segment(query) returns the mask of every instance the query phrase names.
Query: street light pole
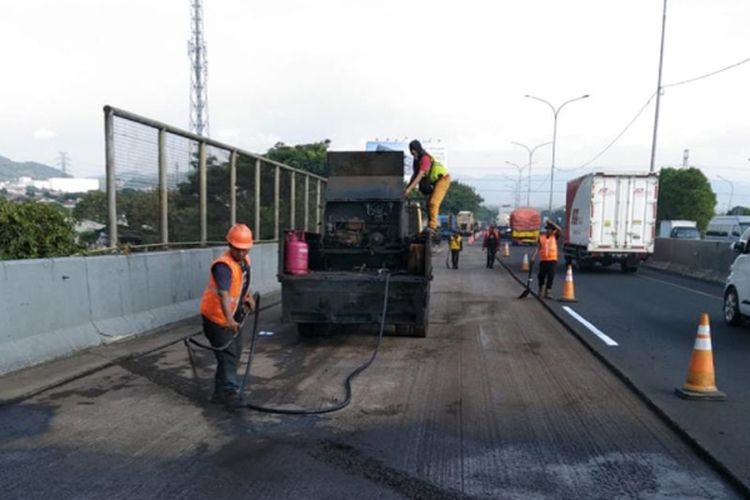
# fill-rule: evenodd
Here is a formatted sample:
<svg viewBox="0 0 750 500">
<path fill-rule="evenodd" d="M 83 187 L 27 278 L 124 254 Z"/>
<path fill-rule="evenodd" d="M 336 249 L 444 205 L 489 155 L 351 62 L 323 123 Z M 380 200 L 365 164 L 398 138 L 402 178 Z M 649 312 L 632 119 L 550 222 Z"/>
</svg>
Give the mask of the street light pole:
<svg viewBox="0 0 750 500">
<path fill-rule="evenodd" d="M 546 142 L 538 145 L 532 148 L 520 143 L 513 141 L 512 140 L 511 144 L 517 145 L 522 147 L 526 149 L 529 155 L 528 167 L 529 169 L 528 176 L 527 197 L 527 201 L 526 206 L 530 208 L 530 199 L 531 177 L 531 170 L 533 154 L 537 149 L 546 145 L 553 144 L 550 142 Z"/>
<path fill-rule="evenodd" d="M 505 163 L 515 167 L 518 171 L 518 178 L 516 182 L 515 197 L 514 195 L 515 208 L 519 208 L 520 203 L 521 191 L 520 193 L 522 178 L 522 171 L 525 167 L 519 165 L 509 161 L 505 161 Z"/>
<path fill-rule="evenodd" d="M 562 108 L 568 104 L 576 101 L 584 99 L 589 97 L 589 93 L 576 98 L 571 99 L 562 103 L 559 107 L 555 108 L 549 101 L 532 95 L 527 94 L 525 97 L 534 99 L 544 103 L 549 106 L 553 113 L 554 120 L 553 125 L 552 154 L 552 159 L 550 179 L 550 195 L 549 200 L 548 215 L 551 219 L 552 209 L 555 162 L 556 146 L 557 121 L 558 115 Z"/>
<path fill-rule="evenodd" d="M 717 175 L 718 178 L 730 184 L 730 195 L 728 203 L 727 211 L 727 215 L 728 215 L 732 208 L 733 194 L 734 189 L 733 186 L 733 182 L 725 178 L 720 175 Z"/>
<path fill-rule="evenodd" d="M 665 29 L 666 18 L 667 0 L 664 0 L 663 7 L 663 13 L 661 39 L 660 52 L 656 98 L 655 107 L 655 114 L 653 132 L 650 165 L 650 172 L 654 173 L 657 135 L 659 114 L 660 107 L 661 85 L 662 72 L 664 47 Z"/>
</svg>

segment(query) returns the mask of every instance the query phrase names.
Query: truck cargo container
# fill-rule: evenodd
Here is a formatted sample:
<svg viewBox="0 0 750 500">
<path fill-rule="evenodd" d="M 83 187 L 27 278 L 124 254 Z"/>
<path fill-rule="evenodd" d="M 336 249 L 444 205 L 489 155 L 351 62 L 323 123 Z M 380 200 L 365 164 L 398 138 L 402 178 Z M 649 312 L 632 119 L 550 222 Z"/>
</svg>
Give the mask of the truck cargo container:
<svg viewBox="0 0 750 500">
<path fill-rule="evenodd" d="M 658 173 L 605 173 L 601 172 L 586 175 L 568 182 L 567 189 L 563 252 L 568 263 L 575 262 L 578 268 L 585 270 L 590 268 L 596 263 L 606 266 L 619 262 L 623 272 L 635 272 L 642 261 L 652 254 L 656 235 L 656 221 L 658 190 Z"/>
</svg>

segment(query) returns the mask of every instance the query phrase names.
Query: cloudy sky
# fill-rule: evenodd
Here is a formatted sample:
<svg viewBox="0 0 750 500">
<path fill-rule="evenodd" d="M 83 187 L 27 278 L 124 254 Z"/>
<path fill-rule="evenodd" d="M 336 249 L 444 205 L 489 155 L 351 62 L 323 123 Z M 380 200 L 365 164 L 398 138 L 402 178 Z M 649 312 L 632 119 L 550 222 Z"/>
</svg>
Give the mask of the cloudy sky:
<svg viewBox="0 0 750 500">
<path fill-rule="evenodd" d="M 552 112 L 545 104 L 523 97 L 528 93 L 558 104 L 586 93 L 592 97 L 567 106 L 559 113 L 555 202 L 563 203 L 565 180 L 592 170 L 646 170 L 649 164 L 655 101 L 644 107 L 656 90 L 662 7 L 661 0 L 273 0 L 204 0 L 204 14 L 209 66 L 208 87 L 211 137 L 260 153 L 278 141 L 294 144 L 330 139 L 334 149 L 363 149 L 367 140 L 403 137 L 438 140 L 447 146 L 449 167 L 454 176 L 475 186 L 490 204 L 512 203 L 517 170 L 505 161 L 525 166 L 529 155 L 511 141 L 533 146 L 552 140 Z M 60 151 L 68 152 L 75 175 L 103 174 L 103 105 L 109 104 L 183 128 L 189 125 L 189 60 L 187 54 L 191 0 L 1 0 L 0 44 L 5 48 L 0 86 L 0 154 L 18 161 L 33 160 L 54 165 Z M 656 166 L 681 165 L 684 148 L 690 150 L 690 164 L 701 167 L 714 184 L 721 209 L 729 202 L 730 187 L 734 188 L 734 204 L 750 205 L 750 140 L 750 62 L 694 82 L 665 89 L 662 100 Z M 749 0 L 669 0 L 663 78 L 664 86 L 703 75 L 750 59 Z M 532 204 L 547 205 L 551 147 L 539 148 L 532 169 Z M 604 153 L 598 156 L 643 109 L 627 131 Z"/>
</svg>

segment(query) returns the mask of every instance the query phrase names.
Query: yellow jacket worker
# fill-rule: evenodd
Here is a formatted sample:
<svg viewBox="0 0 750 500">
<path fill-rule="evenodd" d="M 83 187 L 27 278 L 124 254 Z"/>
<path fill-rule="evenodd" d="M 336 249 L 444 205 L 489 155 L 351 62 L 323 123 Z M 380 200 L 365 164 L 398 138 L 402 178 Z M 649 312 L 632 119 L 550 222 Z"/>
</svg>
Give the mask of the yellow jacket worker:
<svg viewBox="0 0 750 500">
<path fill-rule="evenodd" d="M 463 247 L 462 236 L 455 230 L 449 241 L 449 248 L 451 252 L 452 266 L 453 269 L 458 269 L 459 259 L 460 253 Z"/>
<path fill-rule="evenodd" d="M 412 190 L 419 186 L 419 191 L 428 196 L 428 229 L 434 239 L 439 242 L 439 235 L 437 230 L 439 226 L 438 217 L 440 206 L 449 188 L 451 180 L 448 169 L 426 151 L 418 140 L 412 140 L 409 145 L 410 152 L 414 159 L 413 166 L 414 170 L 410 181 L 404 191 L 404 197 L 408 196 Z"/>
</svg>

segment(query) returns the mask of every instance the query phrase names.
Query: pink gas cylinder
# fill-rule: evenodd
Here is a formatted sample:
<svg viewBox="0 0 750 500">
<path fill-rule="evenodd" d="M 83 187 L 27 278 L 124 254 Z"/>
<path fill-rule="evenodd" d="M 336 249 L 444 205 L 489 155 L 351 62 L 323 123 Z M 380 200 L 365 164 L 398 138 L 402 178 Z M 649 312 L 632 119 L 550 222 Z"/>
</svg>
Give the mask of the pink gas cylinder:
<svg viewBox="0 0 750 500">
<path fill-rule="evenodd" d="M 308 245 L 305 240 L 305 233 L 301 230 L 288 230 L 285 235 L 285 272 L 290 274 L 299 275 L 308 274 L 309 250 Z"/>
</svg>

